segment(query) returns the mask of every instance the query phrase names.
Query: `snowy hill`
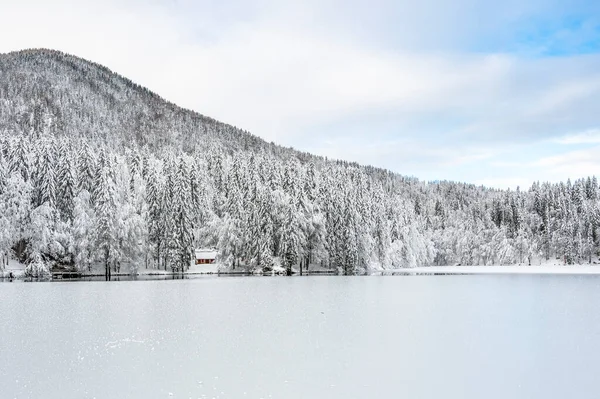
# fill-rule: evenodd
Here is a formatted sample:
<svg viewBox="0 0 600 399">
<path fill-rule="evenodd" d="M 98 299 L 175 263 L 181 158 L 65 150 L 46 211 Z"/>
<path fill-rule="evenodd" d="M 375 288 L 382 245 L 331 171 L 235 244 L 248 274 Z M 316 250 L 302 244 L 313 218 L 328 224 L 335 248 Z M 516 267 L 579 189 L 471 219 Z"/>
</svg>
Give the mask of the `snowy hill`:
<svg viewBox="0 0 600 399">
<path fill-rule="evenodd" d="M 108 270 L 137 272 L 140 268 L 169 270 L 188 268 L 195 248 L 217 247 L 220 265 L 268 270 L 279 264 L 290 270 L 301 265 L 355 272 L 427 265 L 488 265 L 533 263 L 541 259 L 569 264 L 590 262 L 598 252 L 600 241 L 600 190 L 596 178 L 590 177 L 558 184 L 536 183 L 527 191 L 498 191 L 455 182 L 425 183 L 377 168 L 321 158 L 272 144 L 239 129 L 179 107 L 99 65 L 58 51 L 28 50 L 0 55 L 0 254 L 26 263 L 29 275 L 46 274 L 50 267 L 57 266 L 85 270 L 100 263 Z"/>
<path fill-rule="evenodd" d="M 232 150 L 246 148 L 267 148 L 271 145 L 244 131 L 189 110 L 184 109 L 166 101 L 148 90 L 98 64 L 57 51 L 41 49 L 0 54 L 0 131 L 28 134 L 33 131 L 75 137 L 98 138 L 116 146 L 134 143 L 156 149 L 171 145 L 190 153 L 199 147 L 216 142 Z"/>
</svg>

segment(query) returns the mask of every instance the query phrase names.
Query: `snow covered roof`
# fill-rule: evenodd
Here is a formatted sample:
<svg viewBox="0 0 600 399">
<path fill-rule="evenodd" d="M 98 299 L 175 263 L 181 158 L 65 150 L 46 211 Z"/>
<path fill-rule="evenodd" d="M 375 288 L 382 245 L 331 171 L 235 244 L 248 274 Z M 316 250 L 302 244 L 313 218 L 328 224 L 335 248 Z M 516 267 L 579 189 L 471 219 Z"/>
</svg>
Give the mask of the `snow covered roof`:
<svg viewBox="0 0 600 399">
<path fill-rule="evenodd" d="M 200 248 L 202 249 L 196 249 L 195 251 L 196 259 L 215 259 L 217 255 L 217 251 L 214 249 Z"/>
</svg>

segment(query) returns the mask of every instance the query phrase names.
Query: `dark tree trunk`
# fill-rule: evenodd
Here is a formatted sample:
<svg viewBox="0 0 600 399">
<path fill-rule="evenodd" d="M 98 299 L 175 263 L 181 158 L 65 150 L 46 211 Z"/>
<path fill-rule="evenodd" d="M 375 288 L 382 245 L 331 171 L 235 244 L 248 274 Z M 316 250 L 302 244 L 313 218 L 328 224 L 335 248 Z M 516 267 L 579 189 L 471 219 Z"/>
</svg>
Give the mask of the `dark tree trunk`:
<svg viewBox="0 0 600 399">
<path fill-rule="evenodd" d="M 108 249 L 105 249 L 105 257 L 104 255 L 105 261 L 105 277 L 108 282 L 111 278 L 111 272 L 110 265 L 108 260 L 109 258 L 109 254 Z"/>
</svg>

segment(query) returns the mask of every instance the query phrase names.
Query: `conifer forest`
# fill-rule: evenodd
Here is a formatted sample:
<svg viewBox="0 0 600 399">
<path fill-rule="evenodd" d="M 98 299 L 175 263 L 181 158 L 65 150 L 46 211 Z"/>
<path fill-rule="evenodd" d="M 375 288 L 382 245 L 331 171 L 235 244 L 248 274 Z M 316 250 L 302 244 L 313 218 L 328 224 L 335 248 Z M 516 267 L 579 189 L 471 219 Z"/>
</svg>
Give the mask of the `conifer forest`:
<svg viewBox="0 0 600 399">
<path fill-rule="evenodd" d="M 142 269 L 185 271 L 191 263 L 195 248 L 216 248 L 221 269 L 271 270 L 276 264 L 291 269 L 318 267 L 351 274 L 374 270 L 431 265 L 475 265 L 538 264 L 550 260 L 567 264 L 592 263 L 598 255 L 600 218 L 599 185 L 595 176 L 578 177 L 559 183 L 538 182 L 515 190 L 500 190 L 450 181 L 427 182 L 378 168 L 324 158 L 269 143 L 245 131 L 179 107 L 99 65 L 63 53 L 47 50 L 30 50 L 0 55 L 0 239 L 1 269 L 11 259 L 26 264 L 29 276 L 44 276 L 55 266 L 85 271 L 99 266 L 112 271 L 134 273 Z"/>
</svg>

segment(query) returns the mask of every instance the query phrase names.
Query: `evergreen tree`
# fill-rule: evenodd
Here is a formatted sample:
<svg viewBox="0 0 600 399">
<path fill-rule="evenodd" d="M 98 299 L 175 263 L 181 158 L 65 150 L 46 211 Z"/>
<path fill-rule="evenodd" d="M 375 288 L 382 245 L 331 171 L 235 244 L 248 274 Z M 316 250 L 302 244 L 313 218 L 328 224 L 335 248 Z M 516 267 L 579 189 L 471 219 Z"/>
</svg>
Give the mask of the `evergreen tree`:
<svg viewBox="0 0 600 399">
<path fill-rule="evenodd" d="M 63 141 L 60 146 L 58 158 L 57 189 L 56 198 L 57 196 L 57 207 L 63 220 L 71 222 L 73 220 L 74 198 L 76 189 L 76 185 L 74 173 L 74 167 L 72 164 L 72 154 L 65 141 Z"/>
<path fill-rule="evenodd" d="M 106 162 L 98 173 L 96 183 L 96 193 L 95 212 L 97 219 L 97 229 L 95 246 L 98 258 L 104 265 L 106 277 L 110 278 L 111 274 L 111 266 L 114 260 L 116 245 L 115 228 L 115 220 L 114 220 L 116 208 L 114 191 L 114 183 L 110 175 L 109 165 Z"/>
<path fill-rule="evenodd" d="M 171 245 L 174 249 L 172 253 L 174 260 L 174 269 L 181 271 L 186 271 L 190 264 L 192 253 L 192 244 L 193 240 L 191 220 L 191 193 L 189 181 L 189 174 L 186 161 L 182 158 L 179 163 L 177 168 L 177 172 L 174 177 L 175 185 L 173 200 L 173 218 L 172 243 Z"/>
<path fill-rule="evenodd" d="M 55 160 L 54 153 L 53 142 L 49 140 L 43 139 L 40 144 L 36 148 L 35 173 L 33 174 L 34 182 L 34 206 L 40 206 L 45 203 L 54 208 L 56 204 Z"/>
<path fill-rule="evenodd" d="M 148 238 L 150 246 L 153 248 L 153 256 L 155 267 L 159 269 L 165 245 L 165 239 L 163 221 L 163 197 L 163 185 L 159 175 L 158 166 L 155 162 L 149 165 L 146 195 L 146 201 L 148 205 L 147 221 L 148 229 Z"/>
<path fill-rule="evenodd" d="M 94 259 L 97 229 L 97 223 L 93 207 L 92 207 L 90 194 L 85 190 L 81 190 L 78 195 L 74 198 L 73 221 L 73 233 L 74 239 L 71 251 L 74 255 L 74 260 L 76 268 L 81 271 L 86 270 L 91 271 L 92 264 Z"/>
</svg>

